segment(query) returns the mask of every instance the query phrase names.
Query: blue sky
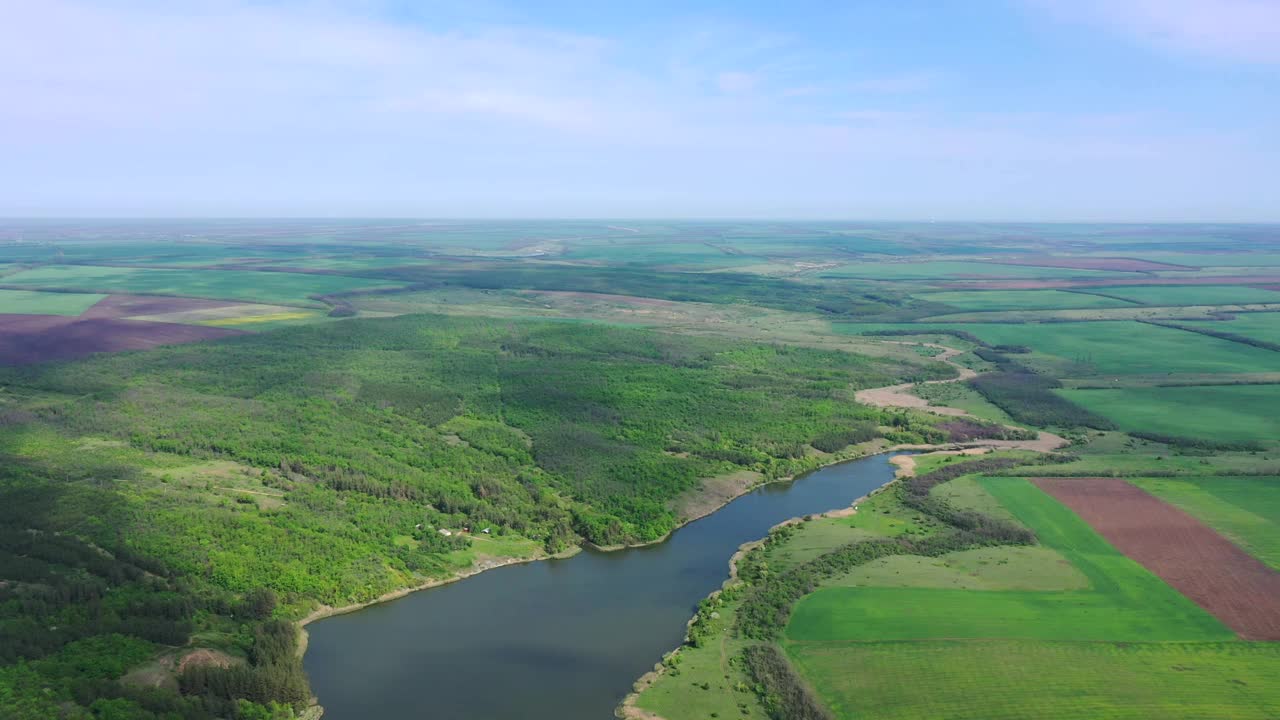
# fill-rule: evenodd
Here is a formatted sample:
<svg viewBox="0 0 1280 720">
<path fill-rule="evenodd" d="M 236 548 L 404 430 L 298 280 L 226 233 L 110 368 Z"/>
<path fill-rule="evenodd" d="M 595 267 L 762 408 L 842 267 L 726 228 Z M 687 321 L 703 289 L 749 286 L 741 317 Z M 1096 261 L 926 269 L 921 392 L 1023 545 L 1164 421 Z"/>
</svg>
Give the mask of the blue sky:
<svg viewBox="0 0 1280 720">
<path fill-rule="evenodd" d="M 379 2 L 75 0 L 0 0 L 0 216 L 786 217 L 790 218 L 1181 221 L 1280 221 L 1280 3 L 1276 0 L 847 0 L 843 2 Z"/>
</svg>

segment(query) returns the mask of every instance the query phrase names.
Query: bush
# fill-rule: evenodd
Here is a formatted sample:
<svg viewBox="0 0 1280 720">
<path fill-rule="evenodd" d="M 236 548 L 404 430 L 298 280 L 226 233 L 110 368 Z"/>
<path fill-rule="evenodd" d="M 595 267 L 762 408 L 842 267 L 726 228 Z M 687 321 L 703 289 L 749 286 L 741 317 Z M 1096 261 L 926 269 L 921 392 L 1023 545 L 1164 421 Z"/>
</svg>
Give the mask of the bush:
<svg viewBox="0 0 1280 720">
<path fill-rule="evenodd" d="M 976 377 L 968 381 L 969 385 L 1017 421 L 1036 426 L 1089 427 L 1102 430 L 1117 429 L 1112 421 L 1091 412 L 1053 393 L 1052 389 L 1062 386 L 1056 379 L 1023 370 L 1003 370 Z"/>
</svg>

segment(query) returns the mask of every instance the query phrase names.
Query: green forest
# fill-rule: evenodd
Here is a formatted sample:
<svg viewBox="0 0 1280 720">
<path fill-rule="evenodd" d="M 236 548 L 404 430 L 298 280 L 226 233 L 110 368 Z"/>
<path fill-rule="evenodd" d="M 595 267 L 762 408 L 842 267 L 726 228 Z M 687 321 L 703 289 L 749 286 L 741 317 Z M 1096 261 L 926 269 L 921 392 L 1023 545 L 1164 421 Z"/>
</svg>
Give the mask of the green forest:
<svg viewBox="0 0 1280 720">
<path fill-rule="evenodd" d="M 904 443 L 943 439 L 947 432 L 932 425 L 851 402 L 856 389 L 952 375 L 951 367 L 926 360 L 910 365 L 835 351 L 693 338 L 597 324 L 408 316 L 301 327 L 207 343 L 0 371 L 0 566 L 0 663 L 0 704 L 23 718 L 62 716 L 128 718 L 288 717 L 310 698 L 293 646 L 292 620 L 317 606 L 362 602 L 469 566 L 477 540 L 436 530 L 484 526 L 487 542 L 524 539 L 542 552 L 560 552 L 583 540 L 604 546 L 657 540 L 679 524 L 671 502 L 706 478 L 749 468 L 773 479 L 820 465 L 822 453 L 884 434 Z M 115 682 L 131 668 L 189 641 L 219 651 L 220 661 L 184 670 L 178 687 Z"/>
</svg>

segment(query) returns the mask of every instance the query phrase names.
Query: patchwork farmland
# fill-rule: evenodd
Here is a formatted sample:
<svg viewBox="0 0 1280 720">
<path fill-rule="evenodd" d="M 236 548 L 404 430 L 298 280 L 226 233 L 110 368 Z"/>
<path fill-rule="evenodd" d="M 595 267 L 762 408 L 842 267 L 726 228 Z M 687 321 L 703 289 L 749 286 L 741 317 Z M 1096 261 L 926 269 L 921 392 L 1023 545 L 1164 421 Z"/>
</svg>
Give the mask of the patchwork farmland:
<svg viewBox="0 0 1280 720">
<path fill-rule="evenodd" d="M 135 702 L 137 677 L 159 681 L 179 702 L 202 703 L 182 658 L 241 658 L 257 680 L 288 681 L 299 711 L 308 703 L 302 669 L 253 665 L 256 642 L 316 611 L 591 542 L 608 546 L 657 537 L 750 486 L 853 456 L 911 446 L 898 482 L 849 508 L 782 527 L 737 559 L 738 579 L 699 606 L 685 645 L 642 682 L 623 711 L 670 720 L 742 717 L 1270 718 L 1280 716 L 1274 575 L 1280 561 L 1280 334 L 1280 237 L 1258 227 L 981 226 L 964 224 L 313 221 L 52 225 L 0 233 L 0 364 L 0 414 L 5 516 L 95 543 L 168 583 L 160 601 L 142 581 L 111 585 L 114 637 L 53 608 L 35 624 L 14 624 L 17 605 L 0 603 L 0 633 L 22 633 L 21 660 L 0 665 L 0 698 L 19 697 L 49 716 L 108 686 L 114 702 Z M 104 656 L 120 658 L 118 672 L 90 687 L 72 686 L 58 668 L 96 666 Z M 257 586 L 276 593 L 273 619 L 243 614 Z M 0 536 L 0 558 L 25 554 L 30 535 Z M 1090 503 L 1083 489 L 1100 482 L 1123 496 Z M 485 537 L 422 531 L 479 525 L 495 532 Z M 135 614 L 156 610 L 182 618 L 132 625 Z M 56 506 L 38 504 L 31 488 L 56 493 Z M 85 643 L 55 633 L 69 618 Z"/>
</svg>

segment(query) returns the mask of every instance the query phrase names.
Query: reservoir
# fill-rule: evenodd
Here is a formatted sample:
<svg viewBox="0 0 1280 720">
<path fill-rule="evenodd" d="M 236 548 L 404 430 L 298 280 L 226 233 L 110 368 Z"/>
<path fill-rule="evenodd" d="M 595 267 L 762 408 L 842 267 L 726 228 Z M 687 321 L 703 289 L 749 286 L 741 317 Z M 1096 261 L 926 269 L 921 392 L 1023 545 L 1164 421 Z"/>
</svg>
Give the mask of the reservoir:
<svg viewBox="0 0 1280 720">
<path fill-rule="evenodd" d="M 569 558 L 508 566 L 348 614 L 331 617 L 309 625 L 310 643 L 303 663 L 328 720 L 378 718 L 450 720 L 608 720 L 635 680 L 683 641 L 685 627 L 698 602 L 727 579 L 729 557 L 744 543 L 762 538 L 770 527 L 789 518 L 841 508 L 892 480 L 894 469 L 886 454 L 821 468 L 791 482 L 766 485 L 685 526 L 660 544 L 611 552 L 588 550 Z"/>
</svg>

